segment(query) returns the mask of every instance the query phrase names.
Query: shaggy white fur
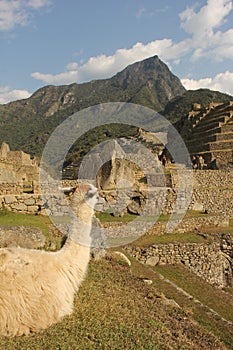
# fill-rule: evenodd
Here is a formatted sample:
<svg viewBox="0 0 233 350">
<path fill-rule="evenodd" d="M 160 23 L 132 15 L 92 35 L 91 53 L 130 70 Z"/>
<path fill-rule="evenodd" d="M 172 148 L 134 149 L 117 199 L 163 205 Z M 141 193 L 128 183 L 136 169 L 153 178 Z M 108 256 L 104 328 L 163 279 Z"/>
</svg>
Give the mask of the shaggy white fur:
<svg viewBox="0 0 233 350">
<path fill-rule="evenodd" d="M 76 189 L 72 197 L 71 206 L 77 216 L 69 231 L 68 237 L 65 244 L 61 250 L 57 252 L 50 252 L 18 248 L 4 248 L 0 249 L 0 334 L 4 336 L 17 336 L 42 330 L 57 322 L 64 316 L 72 313 L 74 295 L 84 278 L 90 255 L 90 240 L 91 224 L 94 211 L 93 209 L 97 199 L 97 189 L 91 185 L 85 184 L 80 184 Z"/>
</svg>

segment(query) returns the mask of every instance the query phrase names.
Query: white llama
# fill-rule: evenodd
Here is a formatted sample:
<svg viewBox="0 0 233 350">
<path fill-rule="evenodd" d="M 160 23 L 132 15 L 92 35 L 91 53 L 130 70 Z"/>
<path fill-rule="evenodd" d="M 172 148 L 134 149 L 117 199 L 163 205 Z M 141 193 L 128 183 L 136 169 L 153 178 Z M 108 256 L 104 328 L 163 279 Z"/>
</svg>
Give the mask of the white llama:
<svg viewBox="0 0 233 350">
<path fill-rule="evenodd" d="M 97 198 L 97 192 L 96 188 L 88 184 L 80 184 L 76 189 L 72 197 L 71 206 L 76 215 L 73 223 L 71 226 L 66 242 L 60 251 L 56 252 L 50 252 L 20 248 L 4 248 L 0 249 L 0 335 L 11 337 L 12 336 L 27 334 L 45 329 L 51 325 L 59 321 L 63 316 L 71 314 L 73 310 L 73 303 L 74 295 L 84 278 L 86 270 L 90 257 L 90 246 L 91 240 L 90 236 L 92 219 Z"/>
</svg>

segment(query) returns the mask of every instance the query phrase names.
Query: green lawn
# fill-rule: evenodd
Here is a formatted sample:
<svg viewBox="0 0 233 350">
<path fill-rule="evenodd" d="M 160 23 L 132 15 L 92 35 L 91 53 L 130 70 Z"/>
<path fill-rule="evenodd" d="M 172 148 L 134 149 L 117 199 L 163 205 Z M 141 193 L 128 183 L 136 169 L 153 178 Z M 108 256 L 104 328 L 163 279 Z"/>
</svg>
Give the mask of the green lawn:
<svg viewBox="0 0 233 350">
<path fill-rule="evenodd" d="M 174 234 L 164 233 L 166 234 L 158 235 L 145 235 L 134 241 L 131 245 L 133 246 L 144 247 L 149 246 L 153 244 L 162 244 L 179 242 L 180 243 L 208 243 L 213 242 L 213 237 L 212 239 L 211 235 L 206 236 L 200 235 L 196 233 L 176 233 L 178 234 L 172 233 Z"/>
<path fill-rule="evenodd" d="M 171 266 L 173 265 L 168 265 L 164 266 L 156 266 L 156 270 L 170 280 L 176 283 L 177 285 L 209 307 L 214 310 L 220 315 L 233 323 L 233 300 L 231 296 L 225 293 L 220 289 L 214 287 L 192 273 L 188 269 L 181 265 Z M 221 300 L 221 303 L 218 301 Z"/>
</svg>

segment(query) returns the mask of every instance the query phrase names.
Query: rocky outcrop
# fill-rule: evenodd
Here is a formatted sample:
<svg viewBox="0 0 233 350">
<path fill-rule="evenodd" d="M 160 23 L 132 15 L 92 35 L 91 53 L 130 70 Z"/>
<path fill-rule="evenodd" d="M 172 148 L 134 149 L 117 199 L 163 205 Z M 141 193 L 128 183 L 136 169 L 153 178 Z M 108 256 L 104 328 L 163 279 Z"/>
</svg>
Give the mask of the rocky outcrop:
<svg viewBox="0 0 233 350">
<path fill-rule="evenodd" d="M 35 227 L 13 226 L 2 226 L 1 224 L 0 229 L 0 247 L 16 247 L 21 246 L 19 247 L 31 249 L 43 248 L 45 244 L 45 237 L 41 231 L 41 230 Z"/>
</svg>

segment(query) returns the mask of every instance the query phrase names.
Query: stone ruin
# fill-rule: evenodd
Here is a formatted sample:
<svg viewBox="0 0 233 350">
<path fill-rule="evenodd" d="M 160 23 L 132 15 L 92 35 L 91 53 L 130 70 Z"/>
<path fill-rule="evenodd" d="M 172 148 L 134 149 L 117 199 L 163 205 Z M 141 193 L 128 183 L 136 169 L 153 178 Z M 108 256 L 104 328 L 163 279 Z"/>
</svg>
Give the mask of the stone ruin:
<svg viewBox="0 0 233 350">
<path fill-rule="evenodd" d="M 38 191 L 39 169 L 38 163 L 35 159 L 31 159 L 30 155 L 22 151 L 12 151 L 7 143 L 3 142 L 0 149 L 0 194 L 20 194 L 25 191 L 36 192 Z"/>
<path fill-rule="evenodd" d="M 127 212 L 136 214 L 140 214 L 148 195 L 148 181 L 152 188 L 159 187 L 166 187 L 166 180 L 157 154 L 147 150 L 149 149 L 133 140 L 127 139 L 122 139 L 118 140 L 112 140 L 105 143 L 99 148 L 92 150 L 88 155 L 88 159 L 81 164 L 79 171 L 79 179 L 90 181 L 90 179 L 95 181 L 100 193 L 102 199 L 103 205 L 102 209 L 112 208 L 114 215 L 122 215 Z M 154 145 L 158 144 L 158 140 L 152 140 Z"/>
<path fill-rule="evenodd" d="M 136 148 L 136 143 L 132 145 L 130 140 L 125 139 L 120 142 L 113 140 L 103 145 L 103 149 L 93 150 L 89 162 L 84 163 L 81 174 L 97 174 L 97 182 L 101 195 L 100 212 L 110 207 L 114 207 L 114 215 L 121 215 L 127 212 L 140 214 L 148 193 L 147 181 L 150 180 L 153 188 L 156 189 L 148 207 L 159 206 L 164 207 L 165 213 L 171 213 L 176 195 L 176 183 L 174 175 L 169 181 L 164 174 L 161 164 L 156 155 L 157 149 L 154 154 L 154 163 L 148 163 L 144 147 Z M 218 223 L 219 227 L 226 216 L 233 217 L 232 200 L 232 190 L 227 190 L 232 187 L 232 172 L 220 171 L 196 171 L 194 178 L 194 193 L 189 209 L 193 209 L 197 203 L 202 203 L 203 207 L 221 215 Z M 16 183 L 22 183 L 27 181 L 38 182 L 38 164 L 23 152 L 11 151 L 7 144 L 3 144 L 0 150 L 0 174 L 1 188 L 9 178 Z M 211 245 L 207 260 L 209 259 L 209 254 L 215 255 L 215 249 L 220 255 L 222 260 L 216 265 L 216 274 L 213 281 L 209 279 L 210 283 L 216 284 L 221 287 L 233 284 L 232 269 L 232 241 L 228 238 L 222 241 L 221 248 Z M 19 195 L 15 192 L 11 192 L 6 194 L 1 192 L 5 208 L 16 212 L 47 215 L 39 194 Z M 187 247 L 180 245 L 179 260 L 185 261 L 185 265 L 192 268 L 202 255 L 198 250 L 200 246 L 194 247 L 194 257 L 185 255 Z M 166 247 L 158 247 L 161 258 L 160 263 L 164 263 L 163 259 L 168 258 L 170 254 Z M 140 134 L 144 142 L 155 142 L 147 138 L 151 135 L 146 135 Z M 56 215 L 64 214 L 64 208 L 55 208 Z M 201 275 L 203 265 L 199 266 L 195 273 Z M 205 191 L 206 183 L 212 183 L 212 188 Z M 8 183 L 10 190 L 15 191 L 12 183 Z M 201 276 L 208 279 L 212 274 Z M 212 267 L 208 265 L 207 271 L 211 271 Z M 201 245 L 200 249 L 205 249 L 205 245 Z M 224 264 L 224 273 L 220 272 Z M 190 222 L 187 230 L 191 230 Z M 226 191 L 223 191 L 222 186 L 226 187 Z M 159 202 L 165 199 L 165 203 Z M 214 197 L 214 203 L 210 202 Z M 157 148 L 161 146 L 154 144 Z M 103 158 L 104 154 L 108 156 Z M 174 263 L 168 261 L 165 263 Z M 187 225 L 186 221 L 185 230 Z"/>
<path fill-rule="evenodd" d="M 200 104 L 194 104 L 192 109 L 189 113 L 186 123 L 186 129 L 188 123 L 188 134 L 186 137 L 187 141 L 186 144 L 191 155 L 195 155 L 202 156 L 205 161 L 206 168 L 213 169 L 227 169 L 233 167 L 233 101 L 226 103 L 212 103 L 207 107 L 205 107 Z"/>
</svg>

